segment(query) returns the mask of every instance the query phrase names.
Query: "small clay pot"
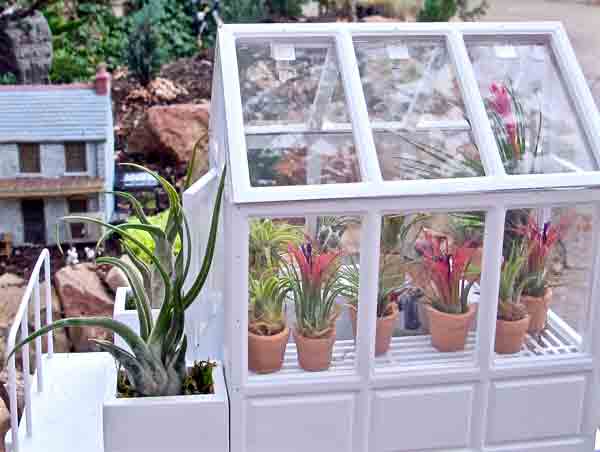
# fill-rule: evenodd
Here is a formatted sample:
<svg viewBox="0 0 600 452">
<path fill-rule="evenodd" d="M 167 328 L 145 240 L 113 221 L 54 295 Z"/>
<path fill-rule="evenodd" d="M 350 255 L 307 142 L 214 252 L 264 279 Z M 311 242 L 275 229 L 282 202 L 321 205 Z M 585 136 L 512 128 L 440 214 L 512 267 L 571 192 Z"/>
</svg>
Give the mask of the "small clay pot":
<svg viewBox="0 0 600 452">
<path fill-rule="evenodd" d="M 451 352 L 464 350 L 467 336 L 470 326 L 474 319 L 476 312 L 476 305 L 470 304 L 467 312 L 463 314 L 450 314 L 442 312 L 428 305 L 425 307 L 429 318 L 429 324 L 431 332 L 431 340 L 432 344 L 438 351 L 445 352 Z"/>
<path fill-rule="evenodd" d="M 499 354 L 511 354 L 518 353 L 522 348 L 529 325 L 530 321 L 529 315 L 519 321 L 508 321 L 497 318 L 496 325 L 495 352 Z"/>
<path fill-rule="evenodd" d="M 520 301 L 525 306 L 530 317 L 528 332 L 534 335 L 539 335 L 545 327 L 547 322 L 547 315 L 550 303 L 552 299 L 552 289 L 547 288 L 543 297 L 535 297 L 522 295 Z"/>
<path fill-rule="evenodd" d="M 399 311 L 396 303 L 390 303 L 388 306 L 388 314 L 383 317 L 378 317 L 376 323 L 376 331 L 375 356 L 379 356 L 385 354 L 389 349 L 395 325 L 399 315 Z M 356 339 L 357 329 L 357 310 L 352 306 L 349 310 L 354 336 Z"/>
<path fill-rule="evenodd" d="M 258 335 L 248 331 L 248 368 L 252 371 L 261 374 L 271 373 L 279 371 L 282 366 L 285 352 L 290 332 L 287 326 L 283 331 L 275 335 L 270 336 Z"/>
<path fill-rule="evenodd" d="M 311 338 L 303 336 L 294 328 L 293 334 L 297 347 L 298 359 L 300 367 L 307 371 L 320 371 L 327 370 L 330 366 L 332 358 L 332 353 L 336 335 L 334 329 L 327 337 L 321 338 Z"/>
</svg>

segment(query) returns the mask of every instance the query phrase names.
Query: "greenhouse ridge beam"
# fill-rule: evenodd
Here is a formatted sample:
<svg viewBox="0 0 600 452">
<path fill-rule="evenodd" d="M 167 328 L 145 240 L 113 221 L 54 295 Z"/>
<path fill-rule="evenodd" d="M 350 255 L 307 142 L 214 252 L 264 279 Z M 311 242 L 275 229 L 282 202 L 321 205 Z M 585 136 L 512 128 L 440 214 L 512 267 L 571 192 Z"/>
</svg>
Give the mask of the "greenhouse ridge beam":
<svg viewBox="0 0 600 452">
<path fill-rule="evenodd" d="M 534 23 L 371 23 L 226 25 L 220 28 L 218 53 L 221 81 L 219 88 L 225 95 L 226 130 L 221 131 L 227 138 L 231 178 L 237 182 L 232 185 L 232 200 L 236 204 L 306 200 L 421 196 L 434 195 L 463 195 L 471 193 L 509 192 L 515 190 L 591 187 L 600 187 L 600 178 L 596 171 L 579 171 L 575 174 L 546 174 L 506 176 L 467 51 L 465 43 L 474 38 L 501 36 L 526 41 L 547 43 L 549 49 L 554 56 L 568 96 L 578 116 L 592 159 L 598 168 L 600 160 L 600 118 L 585 113 L 596 108 L 562 25 L 555 22 Z M 236 52 L 236 40 L 275 39 L 288 41 L 309 38 L 333 40 L 338 54 L 339 68 L 351 122 L 362 182 L 308 186 L 251 187 L 245 134 L 266 133 L 270 127 L 254 126 L 245 127 L 240 94 L 239 70 Z M 415 37 L 441 38 L 446 44 L 472 127 L 472 134 L 488 176 L 452 179 L 383 181 L 375 147 L 373 133 L 378 127 L 370 122 L 355 56 L 352 37 Z M 295 127 L 290 127 L 289 132 L 293 133 Z"/>
</svg>

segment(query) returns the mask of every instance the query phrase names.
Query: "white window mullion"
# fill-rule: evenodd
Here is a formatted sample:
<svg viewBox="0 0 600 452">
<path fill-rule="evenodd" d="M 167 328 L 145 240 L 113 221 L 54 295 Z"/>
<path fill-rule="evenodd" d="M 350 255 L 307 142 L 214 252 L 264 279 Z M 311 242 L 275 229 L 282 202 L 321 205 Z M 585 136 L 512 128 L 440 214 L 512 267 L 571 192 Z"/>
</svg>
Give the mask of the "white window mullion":
<svg viewBox="0 0 600 452">
<path fill-rule="evenodd" d="M 457 30 L 451 30 L 448 36 L 448 46 L 449 54 L 453 62 L 468 117 L 471 123 L 473 137 L 478 148 L 483 165 L 487 175 L 504 175 L 505 171 L 495 139 L 494 134 L 488 119 L 484 104 L 475 75 L 462 35 Z"/>
<path fill-rule="evenodd" d="M 373 135 L 369 119 L 366 101 L 363 89 L 351 35 L 348 31 L 343 30 L 338 33 L 336 38 L 337 50 L 342 80 L 346 96 L 347 103 L 353 128 L 353 135 L 357 147 L 363 181 L 368 182 L 381 182 L 382 178 Z"/>
</svg>

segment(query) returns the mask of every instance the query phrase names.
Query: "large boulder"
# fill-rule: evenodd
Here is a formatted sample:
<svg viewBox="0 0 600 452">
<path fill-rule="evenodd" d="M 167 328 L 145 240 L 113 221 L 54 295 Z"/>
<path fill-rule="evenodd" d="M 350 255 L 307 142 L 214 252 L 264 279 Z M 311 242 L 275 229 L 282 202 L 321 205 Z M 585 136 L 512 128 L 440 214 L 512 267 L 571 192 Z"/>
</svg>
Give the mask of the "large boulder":
<svg viewBox="0 0 600 452">
<path fill-rule="evenodd" d="M 203 104 L 183 104 L 164 106 L 154 106 L 148 109 L 144 117 L 134 129 L 128 139 L 128 151 L 149 154 L 164 154 L 169 158 L 181 163 L 190 161 L 194 147 L 199 140 L 200 144 L 195 165 L 198 175 L 208 171 L 208 147 L 209 103 Z"/>
<path fill-rule="evenodd" d="M 94 264 L 84 263 L 73 266 L 64 267 L 55 274 L 55 284 L 61 303 L 63 312 L 65 317 L 78 317 L 101 316 L 112 317 L 114 302 L 97 273 Z M 105 329 L 93 327 L 68 328 L 68 333 L 75 351 L 80 352 L 91 351 L 95 349 L 93 344 L 88 340 L 94 338 L 108 340 L 112 340 L 112 334 Z"/>
<path fill-rule="evenodd" d="M 49 84 L 49 73 L 52 61 L 52 35 L 48 24 L 44 16 L 39 11 L 34 14 L 24 19 L 7 22 L 5 26 L 0 26 L 0 73 L 13 73 L 16 77 L 19 84 Z"/>
</svg>

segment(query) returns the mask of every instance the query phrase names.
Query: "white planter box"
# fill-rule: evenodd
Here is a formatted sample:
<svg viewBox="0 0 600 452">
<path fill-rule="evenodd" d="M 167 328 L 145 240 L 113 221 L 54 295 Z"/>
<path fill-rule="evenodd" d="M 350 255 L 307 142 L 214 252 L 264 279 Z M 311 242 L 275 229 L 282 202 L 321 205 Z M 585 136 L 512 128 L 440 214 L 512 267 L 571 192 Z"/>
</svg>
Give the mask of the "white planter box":
<svg viewBox="0 0 600 452">
<path fill-rule="evenodd" d="M 229 450 L 229 406 L 222 366 L 220 362 L 213 371 L 214 379 L 214 394 L 206 395 L 120 399 L 116 398 L 116 378 L 112 378 L 108 383 L 103 411 L 104 452 L 225 452 Z"/>
</svg>

